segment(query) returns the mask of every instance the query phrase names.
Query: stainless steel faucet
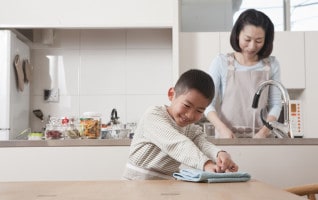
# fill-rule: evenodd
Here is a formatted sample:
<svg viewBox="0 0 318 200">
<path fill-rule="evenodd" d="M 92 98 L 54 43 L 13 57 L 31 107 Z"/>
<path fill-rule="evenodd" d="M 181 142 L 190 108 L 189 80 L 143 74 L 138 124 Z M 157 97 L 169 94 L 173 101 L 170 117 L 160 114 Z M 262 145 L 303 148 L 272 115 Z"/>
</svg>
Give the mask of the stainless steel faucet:
<svg viewBox="0 0 318 200">
<path fill-rule="evenodd" d="M 289 102 L 290 100 L 288 92 L 284 86 L 279 82 L 274 80 L 268 80 L 260 84 L 254 96 L 252 107 L 257 108 L 258 106 L 259 98 L 263 90 L 266 86 L 270 86 L 272 85 L 278 88 L 281 92 L 283 100 L 284 116 L 284 122 L 283 124 L 276 121 L 268 122 L 264 119 L 263 112 L 264 107 L 261 110 L 261 119 L 265 126 L 272 130 L 273 133 L 279 138 L 285 138 L 287 137 L 294 138 L 292 131 L 290 127 L 289 112 Z"/>
</svg>

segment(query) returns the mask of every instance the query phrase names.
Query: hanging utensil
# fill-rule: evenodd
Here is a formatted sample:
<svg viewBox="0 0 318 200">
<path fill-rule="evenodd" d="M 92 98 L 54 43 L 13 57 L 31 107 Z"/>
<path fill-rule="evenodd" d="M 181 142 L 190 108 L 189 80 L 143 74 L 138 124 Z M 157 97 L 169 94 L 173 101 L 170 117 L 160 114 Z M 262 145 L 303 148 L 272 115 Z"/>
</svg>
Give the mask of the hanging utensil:
<svg viewBox="0 0 318 200">
<path fill-rule="evenodd" d="M 28 59 L 24 59 L 23 62 L 23 66 L 24 78 L 24 82 L 26 83 L 30 82 L 31 76 L 31 69 L 32 67 L 29 60 Z"/>
<path fill-rule="evenodd" d="M 20 59 L 20 56 L 18 55 L 16 55 L 14 59 L 14 66 L 16 74 L 17 84 L 17 86 L 19 91 L 23 92 L 24 88 L 24 75 L 22 63 Z"/>
<path fill-rule="evenodd" d="M 35 109 L 37 110 L 33 110 L 33 112 L 37 118 L 38 116 L 39 120 L 40 118 L 43 123 L 43 119 L 44 117 L 43 112 L 39 109 Z"/>
</svg>

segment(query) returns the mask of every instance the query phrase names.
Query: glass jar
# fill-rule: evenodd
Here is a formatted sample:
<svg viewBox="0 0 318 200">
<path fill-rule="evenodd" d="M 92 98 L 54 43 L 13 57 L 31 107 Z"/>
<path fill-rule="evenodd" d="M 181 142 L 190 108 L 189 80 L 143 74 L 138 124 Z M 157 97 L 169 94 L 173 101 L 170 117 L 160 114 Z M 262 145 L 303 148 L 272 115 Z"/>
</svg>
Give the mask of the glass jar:
<svg viewBox="0 0 318 200">
<path fill-rule="evenodd" d="M 83 137 L 89 139 L 96 139 L 100 137 L 101 125 L 101 114 L 93 112 L 85 112 L 82 118 L 80 118 L 80 123 Z"/>
<path fill-rule="evenodd" d="M 45 134 L 45 139 L 49 140 L 54 139 L 64 139 L 64 133 L 63 135 L 64 129 L 64 127 L 60 125 L 56 124 L 48 124 L 46 125 Z"/>
<path fill-rule="evenodd" d="M 65 133 L 65 139 L 81 139 L 82 137 L 81 132 L 82 134 L 81 128 L 78 121 L 75 117 L 70 117 L 68 123 L 66 124 Z"/>
</svg>

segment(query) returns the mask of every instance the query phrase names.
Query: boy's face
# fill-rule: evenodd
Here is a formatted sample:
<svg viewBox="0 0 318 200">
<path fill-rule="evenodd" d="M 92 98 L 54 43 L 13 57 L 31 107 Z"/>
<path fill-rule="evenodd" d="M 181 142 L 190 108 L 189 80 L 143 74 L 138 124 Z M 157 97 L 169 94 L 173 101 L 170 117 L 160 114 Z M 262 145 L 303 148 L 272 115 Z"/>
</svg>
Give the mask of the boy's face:
<svg viewBox="0 0 318 200">
<path fill-rule="evenodd" d="M 178 126 L 183 127 L 196 122 L 200 120 L 204 112 L 205 108 L 209 105 L 210 101 L 199 92 L 197 90 L 193 89 L 189 90 L 185 93 L 180 95 L 177 97 L 175 97 L 175 92 L 173 88 L 170 88 L 168 94 L 170 102 L 171 100 L 171 104 L 168 108 L 168 111 L 172 118 L 174 119 Z"/>
</svg>

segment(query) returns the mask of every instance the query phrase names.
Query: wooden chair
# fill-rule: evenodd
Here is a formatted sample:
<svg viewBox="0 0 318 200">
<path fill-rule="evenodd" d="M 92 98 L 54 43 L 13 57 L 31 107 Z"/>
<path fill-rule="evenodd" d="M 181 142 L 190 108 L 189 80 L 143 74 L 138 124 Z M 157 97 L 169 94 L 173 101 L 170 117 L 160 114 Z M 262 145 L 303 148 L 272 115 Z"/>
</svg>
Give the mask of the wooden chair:
<svg viewBox="0 0 318 200">
<path fill-rule="evenodd" d="M 306 184 L 308 185 L 303 185 L 291 187 L 284 189 L 287 191 L 295 194 L 301 196 L 308 196 L 306 197 L 310 200 L 316 200 L 316 198 L 315 194 L 318 194 L 318 184 Z"/>
</svg>

